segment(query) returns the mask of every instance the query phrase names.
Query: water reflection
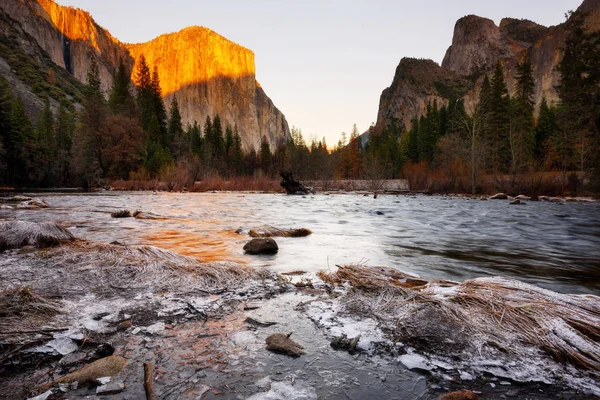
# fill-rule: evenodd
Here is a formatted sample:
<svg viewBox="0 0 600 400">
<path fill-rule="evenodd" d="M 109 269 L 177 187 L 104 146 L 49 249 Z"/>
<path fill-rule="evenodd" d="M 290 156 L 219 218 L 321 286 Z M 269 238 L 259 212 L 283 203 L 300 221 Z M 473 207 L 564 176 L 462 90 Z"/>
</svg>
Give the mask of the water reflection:
<svg viewBox="0 0 600 400">
<path fill-rule="evenodd" d="M 169 249 L 206 261 L 217 260 L 233 260 L 257 266 L 268 266 L 280 272 L 299 270 L 312 271 L 335 268 L 336 264 L 363 262 L 373 265 L 390 266 L 428 278 L 446 278 L 460 280 L 486 275 L 508 275 L 561 292 L 600 294 L 600 210 L 596 204 L 529 202 L 523 206 L 510 206 L 507 201 L 485 201 L 437 197 L 410 197 L 380 196 L 376 199 L 351 194 L 330 196 L 293 197 L 267 194 L 214 193 L 198 194 L 103 193 L 86 195 L 41 195 L 53 208 L 45 210 L 0 210 L 0 218 L 19 218 L 32 221 L 53 220 L 63 222 L 77 235 L 91 240 L 112 241 L 117 240 L 129 244 L 150 244 Z M 315 233 L 305 238 L 278 238 L 280 254 L 266 258 L 243 255 L 242 248 L 248 237 L 234 233 L 237 228 L 247 229 L 269 224 L 281 228 L 307 227 Z M 109 212 L 123 208 L 153 212 L 170 217 L 165 220 L 112 219 Z"/>
</svg>

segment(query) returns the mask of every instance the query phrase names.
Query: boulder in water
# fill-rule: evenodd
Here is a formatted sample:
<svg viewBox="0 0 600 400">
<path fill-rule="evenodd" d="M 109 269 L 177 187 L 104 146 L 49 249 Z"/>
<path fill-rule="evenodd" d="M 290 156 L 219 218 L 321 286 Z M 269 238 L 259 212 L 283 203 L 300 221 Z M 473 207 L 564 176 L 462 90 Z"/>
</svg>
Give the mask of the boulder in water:
<svg viewBox="0 0 600 400">
<path fill-rule="evenodd" d="M 290 339 L 292 333 L 288 334 L 278 333 L 270 336 L 266 339 L 267 349 L 270 351 L 287 355 L 294 357 L 298 357 L 301 355 L 305 354 L 302 346 Z"/>
<path fill-rule="evenodd" d="M 133 216 L 129 210 L 122 209 L 124 210 L 119 210 L 111 213 L 111 217 L 114 218 L 128 218 Z"/>
<path fill-rule="evenodd" d="M 244 246 L 244 251 L 248 254 L 256 255 L 265 254 L 276 254 L 278 251 L 278 246 L 276 242 L 271 238 L 256 238 L 258 239 L 253 239 Z"/>
<path fill-rule="evenodd" d="M 490 200 L 501 199 L 499 200 L 504 200 L 508 199 L 508 195 L 504 193 L 498 193 L 490 197 Z"/>
</svg>

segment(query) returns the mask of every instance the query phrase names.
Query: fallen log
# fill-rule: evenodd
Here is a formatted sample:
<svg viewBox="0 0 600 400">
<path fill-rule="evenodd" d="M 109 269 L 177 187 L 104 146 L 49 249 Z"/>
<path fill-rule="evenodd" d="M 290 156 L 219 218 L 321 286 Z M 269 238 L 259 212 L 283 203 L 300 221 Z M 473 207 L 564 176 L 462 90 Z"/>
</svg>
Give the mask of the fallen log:
<svg viewBox="0 0 600 400">
<path fill-rule="evenodd" d="M 280 185 L 285 189 L 288 195 L 302 195 L 313 194 L 315 193 L 313 189 L 305 186 L 301 183 L 293 178 L 292 172 L 281 172 L 280 174 L 282 178 Z"/>
<path fill-rule="evenodd" d="M 156 397 L 153 386 L 153 365 L 150 363 L 144 363 L 144 387 L 146 395 L 146 400 L 156 400 Z"/>
</svg>

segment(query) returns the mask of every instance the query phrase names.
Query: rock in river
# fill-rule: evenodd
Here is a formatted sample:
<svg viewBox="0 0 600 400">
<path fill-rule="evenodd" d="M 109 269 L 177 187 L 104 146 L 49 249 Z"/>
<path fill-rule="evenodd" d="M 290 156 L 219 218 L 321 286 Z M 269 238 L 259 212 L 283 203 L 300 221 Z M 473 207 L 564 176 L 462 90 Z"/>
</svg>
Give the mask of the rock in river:
<svg viewBox="0 0 600 400">
<path fill-rule="evenodd" d="M 255 255 L 264 254 L 276 254 L 278 251 L 278 246 L 276 242 L 271 238 L 256 238 L 247 243 L 243 248 L 246 253 Z"/>
<path fill-rule="evenodd" d="M 290 339 L 291 334 L 276 333 L 270 336 L 266 339 L 267 350 L 295 357 L 305 354 L 302 346 Z"/>
</svg>

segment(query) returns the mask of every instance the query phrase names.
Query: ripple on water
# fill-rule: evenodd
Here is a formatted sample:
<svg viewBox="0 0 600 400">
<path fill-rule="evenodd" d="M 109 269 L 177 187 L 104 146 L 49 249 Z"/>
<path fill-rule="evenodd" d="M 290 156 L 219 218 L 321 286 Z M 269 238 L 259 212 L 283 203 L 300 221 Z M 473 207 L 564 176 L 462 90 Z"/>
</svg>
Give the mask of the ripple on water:
<svg viewBox="0 0 600 400">
<path fill-rule="evenodd" d="M 369 264 L 399 267 L 428 278 L 466 279 L 486 275 L 509 275 L 556 291 L 600 294 L 600 215 L 596 204 L 529 202 L 523 207 L 510 206 L 504 201 L 485 202 L 435 196 L 402 197 L 388 196 L 369 197 L 346 195 L 295 197 L 273 194 L 218 193 L 214 194 L 112 193 L 101 194 L 44 194 L 41 198 L 50 204 L 51 208 L 43 210 L 0 210 L 0 219 L 47 220 L 60 221 L 68 226 L 77 226 L 75 234 L 91 240 L 106 241 L 120 240 L 128 244 L 150 244 L 166 248 L 207 261 L 231 259 L 284 271 L 296 269 L 315 272 L 331 265 L 369 260 Z M 310 228 L 315 233 L 304 239 L 278 240 L 281 249 L 276 256 L 265 258 L 245 256 L 241 250 L 248 237 L 233 233 L 238 228 L 248 229 L 263 225 Z M 127 219 L 117 221 L 110 218 L 110 212 L 119 209 L 141 210 L 164 215 L 170 219 L 160 221 Z M 375 211 L 382 211 L 385 216 L 377 215 Z"/>
</svg>

